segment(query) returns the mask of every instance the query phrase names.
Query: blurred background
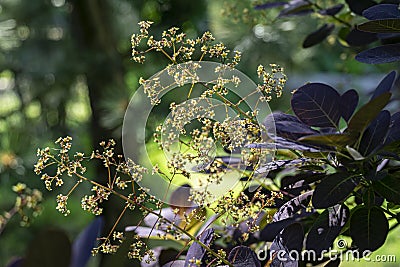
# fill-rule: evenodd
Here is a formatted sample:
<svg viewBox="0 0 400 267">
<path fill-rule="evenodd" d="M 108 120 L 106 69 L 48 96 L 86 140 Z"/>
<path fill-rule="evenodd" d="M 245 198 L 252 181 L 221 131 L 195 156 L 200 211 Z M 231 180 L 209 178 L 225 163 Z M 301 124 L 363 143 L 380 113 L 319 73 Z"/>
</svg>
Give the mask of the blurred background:
<svg viewBox="0 0 400 267">
<path fill-rule="evenodd" d="M 223 41 L 229 48 L 239 50 L 244 54 L 238 68 L 256 80 L 256 69 L 259 64 L 277 63 L 285 68 L 289 81 L 284 98 L 271 101 L 272 110 L 289 110 L 289 97 L 292 90 L 308 81 L 325 82 L 343 90 L 353 88 L 368 93 L 389 70 L 399 68 L 396 64 L 370 65 L 359 63 L 353 59 L 357 51 L 346 47 L 333 35 L 320 45 L 302 50 L 301 45 L 305 35 L 324 22 L 317 18 L 311 17 L 290 18 L 272 22 L 278 13 L 253 10 L 251 1 L 196 0 L 37 0 L 33 1 L 13 0 L 0 0 L 0 215 L 12 208 L 16 195 L 11 189 L 18 181 L 44 192 L 43 213 L 34 220 L 29 228 L 21 227 L 18 216 L 12 219 L 0 235 L 0 266 L 4 266 L 15 256 L 23 256 L 34 237 L 44 229 L 55 228 L 65 230 L 72 241 L 94 217 L 80 209 L 80 197 L 71 197 L 69 201 L 71 216 L 66 218 L 55 210 L 55 196 L 61 192 L 47 192 L 42 182 L 32 171 L 36 160 L 36 150 L 40 147 L 51 146 L 58 137 L 68 135 L 73 137 L 74 150 L 88 153 L 98 146 L 99 141 L 114 138 L 120 147 L 122 119 L 129 101 L 138 86 L 139 76 L 146 78 L 163 68 L 167 62 L 159 58 L 149 59 L 144 66 L 130 60 L 130 35 L 138 30 L 137 22 L 141 20 L 151 20 L 155 22 L 151 33 L 158 37 L 162 31 L 174 25 L 181 28 L 193 39 L 209 29 L 219 41 Z M 91 266 L 138 266 L 127 259 L 122 251 L 114 257 L 94 258 Z M 105 210 L 106 226 L 110 227 L 119 213 L 123 203 L 112 203 Z M 87 175 L 101 179 L 103 168 L 92 166 Z M 132 217 L 124 218 L 125 224 L 132 225 L 136 219 Z M 163 112 L 167 112 L 167 107 L 162 107 Z"/>
</svg>

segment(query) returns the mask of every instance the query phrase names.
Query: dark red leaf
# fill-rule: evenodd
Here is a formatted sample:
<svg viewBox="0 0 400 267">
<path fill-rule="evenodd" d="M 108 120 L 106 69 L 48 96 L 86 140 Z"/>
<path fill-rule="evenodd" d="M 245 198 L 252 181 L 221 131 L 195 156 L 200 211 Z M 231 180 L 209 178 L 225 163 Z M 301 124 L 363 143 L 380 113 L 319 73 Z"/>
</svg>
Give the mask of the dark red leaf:
<svg viewBox="0 0 400 267">
<path fill-rule="evenodd" d="M 385 175 L 387 176 L 382 179 L 377 181 L 373 181 L 373 187 L 378 194 L 383 197 L 389 202 L 396 204 L 400 204 L 400 179 L 397 177 L 393 175 Z"/>
<path fill-rule="evenodd" d="M 353 89 L 347 91 L 340 97 L 341 101 L 340 106 L 341 104 L 341 116 L 347 121 L 350 119 L 354 112 L 358 104 L 359 98 L 357 91 Z"/>
<path fill-rule="evenodd" d="M 306 209 L 313 194 L 313 191 L 309 191 L 301 195 L 290 200 L 280 207 L 278 211 L 274 214 L 273 219 L 274 222 L 290 218 L 295 215 L 298 211 L 302 209 Z"/>
<path fill-rule="evenodd" d="M 395 34 L 400 33 L 400 18 L 395 18 L 397 19 L 390 19 L 374 20 L 362 23 L 362 24 L 357 25 L 357 29 L 362 31 L 376 33 L 390 33 L 388 34 L 397 33 Z"/>
<path fill-rule="evenodd" d="M 305 48 L 308 48 L 320 43 L 321 42 L 328 36 L 330 35 L 334 28 L 334 25 L 332 24 L 325 24 L 317 30 L 309 34 L 304 41 L 302 45 L 304 49 Z"/>
<path fill-rule="evenodd" d="M 350 236 L 352 237 L 353 243 L 359 249 L 361 253 L 366 250 L 373 251 L 377 249 L 383 245 L 386 239 L 388 233 L 389 227 L 388 221 L 383 211 L 382 211 L 376 206 L 370 208 L 363 206 L 355 210 L 351 216 L 350 223 Z"/>
<path fill-rule="evenodd" d="M 390 113 L 386 110 L 380 112 L 378 116 L 371 123 L 366 129 L 363 134 L 361 139 L 359 148 L 358 150 L 362 155 L 367 156 L 377 149 L 383 142 L 388 130 L 390 122 Z"/>
<path fill-rule="evenodd" d="M 199 260 L 203 263 L 199 266 L 204 267 L 206 266 L 205 260 L 206 256 L 206 250 L 202 247 L 196 242 L 193 242 L 193 243 L 190 247 L 187 253 L 185 261 L 185 267 L 196 267 L 198 266 L 190 261 L 192 259 Z M 209 246 L 212 244 L 214 236 L 214 231 L 211 227 L 202 233 L 198 236 L 199 240 L 206 245 Z"/>
<path fill-rule="evenodd" d="M 396 71 L 393 71 L 384 77 L 375 90 L 371 98 L 371 100 L 377 97 L 386 92 L 389 92 L 391 89 L 395 80 L 396 76 Z"/>
<path fill-rule="evenodd" d="M 398 112 L 391 116 L 391 123 L 390 127 L 388 131 L 388 134 L 385 140 L 384 144 L 387 145 L 400 140 L 400 112 Z"/>
<path fill-rule="evenodd" d="M 297 142 L 288 140 L 280 137 L 276 137 L 273 139 L 273 143 L 255 143 L 247 145 L 246 147 L 250 148 L 254 148 L 275 149 L 283 149 L 296 150 L 309 152 L 313 152 L 330 151 L 330 149 L 317 147 L 311 145 L 301 144 Z"/>
<path fill-rule="evenodd" d="M 272 3 L 268 3 L 260 4 L 255 6 L 254 9 L 259 10 L 274 8 L 276 7 L 283 6 L 288 3 L 286 2 L 270 2 Z"/>
<path fill-rule="evenodd" d="M 257 256 L 253 250 L 248 247 L 244 246 L 238 246 L 234 248 L 233 248 L 230 253 L 228 257 L 228 261 L 232 263 L 234 267 L 261 267 L 260 261 L 258 260 Z"/>
<path fill-rule="evenodd" d="M 340 95 L 335 89 L 328 85 L 320 83 L 309 83 L 296 90 L 291 100 L 291 105 L 294 112 L 301 121 L 310 126 L 319 127 L 327 127 L 338 128 L 338 124 L 341 116 L 340 103 Z"/>
<path fill-rule="evenodd" d="M 328 262 L 323 266 L 325 267 L 338 267 L 340 266 L 340 262 L 341 262 L 340 258 L 336 258 L 338 259 L 333 259 Z"/>
<path fill-rule="evenodd" d="M 343 9 L 344 5 L 342 4 L 338 4 L 329 8 L 325 9 L 319 11 L 320 14 L 323 15 L 333 16 L 340 12 Z"/>
<path fill-rule="evenodd" d="M 317 257 L 320 257 L 323 250 L 328 251 L 328 249 L 332 247 L 334 241 L 339 234 L 341 230 L 346 223 L 350 217 L 350 211 L 346 205 L 337 205 L 333 207 L 328 209 L 321 213 L 314 223 L 309 232 L 307 236 L 306 245 L 306 249 L 310 251 L 314 251 L 317 255 Z"/>
<path fill-rule="evenodd" d="M 313 12 L 312 6 L 308 1 L 300 0 L 293 0 L 291 1 L 285 5 L 285 7 L 280 13 L 278 17 L 283 17 L 294 16 L 305 15 L 310 13 Z"/>
<path fill-rule="evenodd" d="M 283 260 L 282 257 L 275 257 L 272 262 L 271 266 L 297 266 L 297 259 L 293 259 L 290 257 L 294 254 L 291 252 L 297 251 L 299 254 L 303 245 L 304 235 L 303 228 L 300 223 L 295 223 L 286 227 L 274 240 L 270 248 L 271 254 L 278 252 L 285 258 Z M 285 251 L 284 255 L 282 255 L 281 251 Z"/>
<path fill-rule="evenodd" d="M 361 52 L 354 58 L 358 61 L 363 63 L 372 64 L 380 64 L 393 62 L 398 61 L 400 60 L 400 44 L 390 44 L 386 45 L 380 46 Z"/>
<path fill-rule="evenodd" d="M 316 188 L 312 199 L 312 203 L 315 208 L 327 208 L 335 205 L 344 201 L 350 194 L 356 186 L 357 184 L 355 177 L 345 172 L 341 172 L 332 174 L 326 176 Z"/>
<path fill-rule="evenodd" d="M 353 28 L 348 34 L 346 37 L 346 42 L 351 46 L 363 46 L 369 44 L 378 40 L 377 34 L 376 33 L 364 32 L 359 30 L 355 28 Z"/>
</svg>

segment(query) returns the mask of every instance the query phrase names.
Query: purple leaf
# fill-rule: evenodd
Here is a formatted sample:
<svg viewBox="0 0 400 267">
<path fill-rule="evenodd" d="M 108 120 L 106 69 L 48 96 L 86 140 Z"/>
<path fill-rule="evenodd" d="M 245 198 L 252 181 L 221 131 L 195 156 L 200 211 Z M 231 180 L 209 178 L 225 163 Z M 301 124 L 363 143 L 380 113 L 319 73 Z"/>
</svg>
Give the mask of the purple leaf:
<svg viewBox="0 0 400 267">
<path fill-rule="evenodd" d="M 326 209 L 319 216 L 314 223 L 309 232 L 307 236 L 306 245 L 306 249 L 309 251 L 314 251 L 317 255 L 317 257 L 320 257 L 323 250 L 328 251 L 332 247 L 333 243 L 336 238 L 340 233 L 343 227 L 348 220 L 350 216 L 350 212 L 348 206 L 344 205 L 337 205 L 331 208 Z"/>
<path fill-rule="evenodd" d="M 302 209 L 306 209 L 313 193 L 313 191 L 309 191 L 305 193 L 290 200 L 280 207 L 278 211 L 274 214 L 273 218 L 273 222 L 275 222 L 290 218 L 295 215 L 298 211 Z"/>
<path fill-rule="evenodd" d="M 324 146 L 336 147 L 340 147 L 344 148 L 345 146 L 353 144 L 355 140 L 355 137 L 347 133 L 336 133 L 332 134 L 325 134 L 311 135 L 303 137 L 297 140 L 300 142 L 317 146 L 317 145 Z"/>
<path fill-rule="evenodd" d="M 202 261 L 201 262 L 201 267 L 205 267 L 206 265 L 205 261 L 206 259 L 206 250 L 202 247 L 196 242 L 193 242 L 193 243 L 190 247 L 187 253 L 185 261 L 185 267 L 197 267 L 197 265 L 190 262 L 193 259 Z M 214 237 L 214 231 L 211 227 L 202 233 L 198 236 L 199 240 L 206 245 L 209 246 L 212 244 Z"/>
<path fill-rule="evenodd" d="M 260 240 L 267 241 L 272 241 L 282 229 L 306 216 L 310 215 L 314 212 L 307 212 L 306 210 L 308 206 L 313 193 L 313 191 L 309 191 L 299 196 L 295 197 L 288 201 L 280 207 L 273 217 L 273 221 L 265 226 L 260 233 Z"/>
<path fill-rule="evenodd" d="M 271 266 L 298 266 L 297 259 L 290 258 L 292 257 L 294 251 L 297 251 L 299 255 L 303 245 L 304 234 L 302 225 L 299 223 L 295 223 L 286 227 L 274 240 L 272 244 L 270 249 L 272 254 L 277 252 L 282 254 L 281 255 L 286 259 L 282 259 L 282 257 L 276 257 L 273 260 Z M 285 251 L 284 255 L 280 252 Z"/>
<path fill-rule="evenodd" d="M 95 246 L 98 237 L 104 225 L 104 221 L 103 217 L 98 217 L 84 229 L 75 240 L 72 246 L 72 255 L 70 267 L 82 267 L 86 266 L 86 265 L 89 260 L 91 256 L 91 251 Z"/>
<path fill-rule="evenodd" d="M 335 259 L 333 259 L 326 263 L 323 267 L 339 267 L 340 265 L 341 259 L 339 258 Z"/>
<path fill-rule="evenodd" d="M 400 33 L 400 18 L 395 18 L 397 19 L 388 19 L 374 20 L 370 21 L 357 25 L 357 29 L 361 31 L 376 33 Z"/>
<path fill-rule="evenodd" d="M 335 26 L 332 24 L 324 24 L 324 25 L 315 31 L 309 34 L 304 41 L 302 45 L 304 49 L 305 48 L 308 48 L 320 43 L 321 42 L 327 37 L 330 35 L 333 30 Z"/>
<path fill-rule="evenodd" d="M 304 158 L 298 158 L 300 159 L 286 160 L 276 160 L 265 164 L 259 167 L 255 172 L 257 174 L 261 174 L 268 173 L 269 171 L 281 169 L 288 168 L 292 166 L 299 166 L 299 164 L 306 163 L 308 159 Z"/>
<path fill-rule="evenodd" d="M 377 33 L 377 38 L 381 40 L 382 44 L 398 43 L 398 40 L 400 36 L 400 33 Z"/>
<path fill-rule="evenodd" d="M 142 238 L 154 237 L 163 236 L 167 233 L 166 232 L 161 230 L 155 229 L 150 227 L 140 226 L 127 226 L 126 228 L 125 226 L 125 231 L 128 232 L 134 231 L 137 234 Z"/>
<path fill-rule="evenodd" d="M 183 260 L 178 260 L 174 261 L 167 263 L 161 267 L 185 267 L 185 261 Z"/>
<path fill-rule="evenodd" d="M 400 112 L 398 112 L 391 116 L 391 123 L 390 127 L 388 131 L 388 134 L 385 140 L 384 144 L 387 145 L 400 140 Z"/>
<path fill-rule="evenodd" d="M 293 0 L 291 1 L 285 5 L 285 7 L 280 13 L 278 17 L 285 17 L 292 16 L 305 15 L 313 12 L 312 6 L 309 2 L 302 0 Z"/>
<path fill-rule="evenodd" d="M 238 246 L 234 248 L 233 248 L 230 253 L 228 257 L 228 261 L 232 263 L 234 267 L 261 267 L 260 261 L 258 260 L 257 256 L 253 250 L 248 247 L 244 246 Z"/>
<path fill-rule="evenodd" d="M 255 143 L 247 145 L 246 147 L 251 148 L 275 149 L 283 149 L 296 150 L 309 152 L 313 152 L 330 151 L 329 149 L 325 149 L 325 148 L 322 149 L 314 146 L 302 144 L 284 139 L 284 138 L 277 137 L 273 139 L 274 143 Z"/>
<path fill-rule="evenodd" d="M 264 124 L 270 137 L 275 138 L 275 132 L 277 136 L 290 140 L 296 140 L 301 137 L 308 135 L 317 134 L 318 132 L 314 130 L 309 126 L 300 121 L 297 117 L 287 114 L 280 112 L 276 112 L 267 116 L 264 122 Z"/>
<path fill-rule="evenodd" d="M 372 64 L 377 64 L 388 63 L 398 61 L 400 60 L 400 44 L 390 44 L 386 45 L 380 46 L 361 52 L 354 58 L 358 61 L 363 63 Z"/>
<path fill-rule="evenodd" d="M 386 173 L 386 175 L 383 179 L 375 181 L 373 181 L 373 187 L 376 192 L 381 196 L 383 197 L 389 202 L 396 204 L 400 204 L 400 185 L 398 177 L 397 177 L 393 175 L 387 175 Z"/>
<path fill-rule="evenodd" d="M 368 249 L 371 252 L 377 249 L 383 245 L 386 239 L 389 229 L 388 219 L 387 219 L 385 214 L 382 210 L 375 206 L 370 208 L 365 206 L 361 206 L 352 213 L 350 221 L 350 235 L 352 238 L 352 245 L 356 246 L 361 253 Z"/>
<path fill-rule="evenodd" d="M 154 213 L 160 214 L 162 217 L 176 224 L 179 224 L 182 220 L 182 218 L 178 215 L 174 213 L 172 208 L 171 207 L 167 207 L 160 210 L 155 210 Z M 149 213 L 144 219 L 144 223 L 151 228 L 155 226 L 160 219 L 159 216 L 156 215 L 152 213 Z M 166 224 L 161 224 L 159 228 L 160 230 L 164 230 L 168 227 L 167 226 Z"/>
<path fill-rule="evenodd" d="M 298 181 L 293 184 L 286 186 L 281 185 L 281 187 L 285 193 L 286 194 L 288 194 L 292 196 L 297 196 L 301 194 L 302 192 L 306 191 L 311 190 L 311 188 L 307 181 L 303 180 L 299 180 L 301 181 Z"/>
<path fill-rule="evenodd" d="M 319 14 L 324 15 L 333 16 L 340 12 L 343 9 L 344 5 L 342 4 L 338 4 L 329 8 L 325 9 L 319 11 Z"/>
<path fill-rule="evenodd" d="M 257 5 L 253 8 L 256 10 L 259 10 L 268 9 L 276 7 L 283 6 L 287 4 L 287 2 L 273 2 L 271 3 L 266 3 Z"/>
<path fill-rule="evenodd" d="M 393 71 L 384 77 L 375 90 L 370 100 L 371 100 L 377 97 L 386 92 L 389 92 L 391 89 L 395 80 L 396 76 L 396 71 Z"/>
<path fill-rule="evenodd" d="M 346 37 L 346 42 L 351 46 L 362 46 L 367 45 L 378 40 L 377 34 L 375 33 L 366 32 L 358 30 L 357 28 L 353 28 L 348 34 Z"/>
<path fill-rule="evenodd" d="M 312 202 L 313 206 L 318 209 L 327 208 L 335 205 L 345 200 L 357 185 L 357 182 L 355 182 L 355 177 L 346 172 L 338 172 L 326 176 L 317 186 L 315 190 L 313 195 Z"/>
<path fill-rule="evenodd" d="M 353 114 L 358 104 L 359 98 L 357 91 L 353 89 L 347 91 L 340 97 L 341 115 L 346 121 L 350 121 L 349 120 Z"/>
<path fill-rule="evenodd" d="M 310 184 L 315 182 L 318 181 L 324 177 L 325 177 L 325 174 L 317 172 L 301 172 L 303 173 L 299 173 L 293 176 L 286 176 L 282 178 L 281 183 L 281 188 L 288 188 L 293 185 L 300 181 L 304 181 L 305 183 Z"/>
<path fill-rule="evenodd" d="M 388 131 L 389 126 L 390 122 L 390 113 L 386 110 L 380 112 L 378 116 L 371 123 L 366 129 L 363 134 L 361 139 L 359 148 L 358 150 L 362 155 L 367 156 L 380 147 Z"/>
<path fill-rule="evenodd" d="M 274 240 L 275 238 L 281 231 L 283 229 L 289 225 L 301 220 L 304 217 L 306 217 L 311 215 L 315 212 L 306 212 L 305 209 L 301 209 L 299 213 L 294 214 L 292 217 L 275 222 L 272 222 L 268 224 L 261 230 L 259 238 L 261 240 L 270 242 Z"/>
<path fill-rule="evenodd" d="M 169 203 L 172 209 L 178 208 L 181 211 L 185 211 L 185 209 L 190 208 L 194 208 L 196 207 L 195 203 L 189 200 L 189 199 L 191 195 L 191 189 L 190 185 L 186 184 L 185 184 L 174 189 L 169 199 Z"/>
<path fill-rule="evenodd" d="M 10 261 L 6 266 L 7 267 L 23 267 L 24 265 L 24 258 L 17 257 L 19 258 L 15 258 Z"/>
<path fill-rule="evenodd" d="M 370 0 L 346 0 L 345 2 L 347 3 L 351 11 L 358 15 L 362 16 L 363 11 L 377 4 L 375 3 L 377 2 Z"/>
</svg>

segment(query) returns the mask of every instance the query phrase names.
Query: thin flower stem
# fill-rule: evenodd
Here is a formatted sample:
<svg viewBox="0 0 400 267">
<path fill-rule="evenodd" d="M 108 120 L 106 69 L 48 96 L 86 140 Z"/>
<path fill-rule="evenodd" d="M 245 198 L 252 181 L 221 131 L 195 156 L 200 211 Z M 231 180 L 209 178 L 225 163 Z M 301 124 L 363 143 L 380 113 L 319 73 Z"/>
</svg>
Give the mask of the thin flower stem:
<svg viewBox="0 0 400 267">
<path fill-rule="evenodd" d="M 195 83 L 192 83 L 191 87 L 188 94 L 187 99 L 189 99 L 193 90 L 194 86 Z"/>
<path fill-rule="evenodd" d="M 76 184 L 70 189 L 66 196 L 69 197 L 70 195 L 77 187 L 81 182 L 81 180 L 78 180 Z"/>
<path fill-rule="evenodd" d="M 106 160 L 107 166 L 108 178 L 108 182 L 110 187 L 113 187 L 113 185 L 111 181 L 111 172 L 109 162 L 107 158 Z"/>
<path fill-rule="evenodd" d="M 237 106 L 239 105 L 233 103 L 222 95 L 220 93 L 216 92 L 215 94 L 220 98 L 221 98 L 224 103 L 230 107 L 231 107 L 237 111 L 244 116 L 251 120 L 253 123 L 258 124 L 257 121 L 241 109 Z M 212 89 L 207 85 L 207 84 L 203 82 L 198 82 L 206 88 L 210 90 Z M 193 83 L 189 93 L 188 95 L 188 99 L 189 98 L 192 92 L 193 87 L 194 83 Z M 186 70 L 185 71 L 185 72 L 193 77 L 191 73 Z"/>
<path fill-rule="evenodd" d="M 221 98 L 224 102 L 226 104 L 231 107 L 232 107 L 241 114 L 254 122 L 254 120 L 251 116 L 246 113 L 235 104 L 230 101 L 222 95 L 220 93 L 216 92 L 216 95 Z"/>
<path fill-rule="evenodd" d="M 164 51 L 166 50 L 161 49 L 160 50 L 172 63 L 177 64 L 176 60 L 175 60 L 166 52 Z"/>
<path fill-rule="evenodd" d="M 352 27 L 352 25 L 345 21 L 339 18 L 335 15 L 330 15 L 330 17 L 331 17 L 338 22 L 350 28 Z M 325 9 L 321 7 L 321 6 L 314 2 L 310 0 L 304 0 L 307 2 L 311 5 L 313 6 L 320 11 Z"/>
</svg>

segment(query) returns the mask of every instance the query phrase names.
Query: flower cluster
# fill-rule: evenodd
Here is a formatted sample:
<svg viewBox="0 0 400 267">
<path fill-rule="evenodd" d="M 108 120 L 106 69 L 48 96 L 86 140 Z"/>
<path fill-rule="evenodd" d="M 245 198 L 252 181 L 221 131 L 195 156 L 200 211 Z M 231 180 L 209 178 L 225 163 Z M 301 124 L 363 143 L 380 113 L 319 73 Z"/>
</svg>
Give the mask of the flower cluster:
<svg viewBox="0 0 400 267">
<path fill-rule="evenodd" d="M 42 194 L 39 190 L 30 188 L 25 185 L 27 184 L 19 183 L 12 187 L 12 190 L 17 194 L 14 205 L 9 211 L 3 213 L 0 217 L 0 234 L 13 216 L 18 215 L 22 218 L 20 222 L 21 226 L 28 226 L 31 220 L 36 217 L 41 213 L 42 209 L 41 205 L 42 199 Z"/>
<path fill-rule="evenodd" d="M 248 118 L 242 119 L 236 117 L 234 118 L 228 118 L 221 122 L 215 122 L 213 126 L 213 133 L 216 139 L 220 141 L 222 145 L 228 149 L 229 151 L 233 151 L 234 149 L 243 147 L 248 144 L 255 142 L 259 139 L 260 135 L 260 127 Z"/>
<path fill-rule="evenodd" d="M 275 199 L 283 198 L 282 194 L 278 192 L 274 192 L 269 196 L 262 194 L 260 188 L 255 191 L 254 195 L 251 200 L 243 191 L 239 195 L 235 195 L 234 191 L 229 191 L 225 196 L 218 200 L 216 206 L 211 208 L 215 211 L 213 212 L 224 214 L 223 218 L 221 220 L 224 225 L 232 225 L 238 227 L 239 222 L 245 221 L 249 227 L 248 233 L 252 233 L 258 231 L 258 226 L 256 222 L 258 221 L 259 217 L 263 215 L 263 211 L 267 208 L 272 206 L 275 202 Z"/>
<path fill-rule="evenodd" d="M 94 215 L 98 215 L 102 214 L 103 209 L 98 206 L 104 201 L 109 199 L 108 198 L 111 193 L 110 191 L 102 187 L 94 186 L 93 186 L 91 190 L 91 191 L 95 192 L 95 195 L 85 196 L 82 198 L 81 203 L 82 209 L 90 212 L 94 214 Z"/>
<path fill-rule="evenodd" d="M 68 196 L 67 196 L 61 194 L 57 195 L 56 201 L 57 201 L 56 211 L 57 210 L 61 213 L 65 215 L 63 216 L 68 216 L 70 214 L 70 210 L 67 207 Z"/>
<path fill-rule="evenodd" d="M 100 143 L 101 150 L 96 150 L 86 155 L 81 152 L 71 153 L 72 141 L 71 137 L 59 138 L 56 142 L 60 147 L 56 149 L 45 148 L 37 150 L 38 160 L 35 166 L 35 172 L 40 175 L 48 190 L 52 190 L 55 186 L 60 188 L 71 182 L 64 183 L 64 179 L 70 179 L 75 183 L 66 194 L 58 194 L 56 199 L 57 205 L 56 209 L 61 213 L 66 216 L 70 214 L 68 207 L 68 200 L 73 192 L 84 182 L 89 182 L 92 186 L 93 195 L 84 195 L 81 200 L 82 209 L 87 211 L 97 216 L 103 213 L 102 204 L 108 200 L 111 193 L 120 197 L 126 202 L 126 207 L 122 213 L 124 213 L 127 209 L 132 210 L 137 206 L 141 206 L 149 198 L 143 188 L 135 188 L 134 183 L 140 181 L 144 173 L 148 170 L 130 159 L 125 160 L 122 155 L 115 154 L 116 141 L 112 140 L 104 141 Z M 99 252 L 106 253 L 115 253 L 124 238 L 119 231 L 115 233 L 113 229 L 108 237 L 101 238 L 101 244 L 93 250 L 93 255 Z M 107 170 L 108 176 L 98 181 L 95 181 L 85 176 L 86 169 L 83 165 L 84 162 L 89 162 L 98 159 Z M 32 195 L 21 202 L 30 207 L 38 207 L 35 203 L 39 201 L 39 196 L 35 190 Z M 20 185 L 16 185 L 15 190 L 22 196 L 26 189 Z M 123 195 L 116 190 L 126 190 L 130 187 L 127 185 L 131 185 L 131 193 Z M 118 220 L 114 227 L 118 224 Z"/>
<path fill-rule="evenodd" d="M 154 251 L 148 248 L 148 246 L 141 240 L 139 236 L 135 235 L 134 237 L 134 241 L 130 246 L 128 253 L 128 257 L 131 259 L 137 259 L 141 261 L 145 258 L 145 262 L 148 264 L 155 261 L 156 259 L 154 255 Z"/>
<path fill-rule="evenodd" d="M 85 158 L 83 153 L 77 152 L 73 157 L 73 159 L 70 158 L 70 151 L 72 144 L 72 138 L 68 136 L 63 138 L 60 138 L 54 143 L 59 144 L 60 148 L 53 151 L 58 151 L 56 155 L 52 154 L 49 147 L 42 149 L 38 149 L 37 154 L 39 158 L 37 162 L 34 166 L 34 170 L 37 175 L 42 174 L 41 179 L 44 181 L 47 190 L 52 191 L 53 181 L 57 187 L 63 186 L 64 182 L 62 177 L 65 172 L 70 178 L 73 174 L 77 173 L 84 174 L 86 171 L 86 167 L 83 166 L 82 163 Z M 56 163 L 57 169 L 55 175 L 50 175 L 47 173 L 42 173 L 44 169 Z"/>
<path fill-rule="evenodd" d="M 228 64 L 233 67 L 239 63 L 241 56 L 240 52 L 237 51 L 233 52 L 232 58 L 228 58 L 231 51 L 221 42 L 215 42 L 215 37 L 209 32 L 205 32 L 202 36 L 195 39 L 187 38 L 186 34 L 182 32 L 177 27 L 173 27 L 163 32 L 160 39 L 157 39 L 153 36 L 149 34 L 149 29 L 153 23 L 149 21 L 139 21 L 140 33 L 138 34 L 133 34 L 131 37 L 132 53 L 132 58 L 135 62 L 144 63 L 145 61 L 145 54 L 151 51 L 155 51 L 160 52 L 166 56 L 173 64 L 195 60 L 201 61 L 206 55 L 211 59 L 217 59 Z M 145 47 L 141 48 L 143 44 Z M 194 58 L 196 54 L 198 57 Z"/>
</svg>

